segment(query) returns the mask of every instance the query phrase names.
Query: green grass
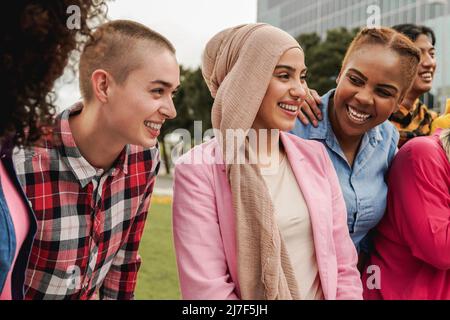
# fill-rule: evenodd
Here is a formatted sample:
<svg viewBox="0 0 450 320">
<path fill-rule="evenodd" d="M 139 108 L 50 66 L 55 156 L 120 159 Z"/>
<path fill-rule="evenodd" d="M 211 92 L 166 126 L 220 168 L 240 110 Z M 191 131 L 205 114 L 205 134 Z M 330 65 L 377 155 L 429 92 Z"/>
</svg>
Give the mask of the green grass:
<svg viewBox="0 0 450 320">
<path fill-rule="evenodd" d="M 161 204 L 157 201 L 153 201 L 149 212 L 143 237 L 139 248 L 139 252 L 142 259 L 142 263 L 139 271 L 137 285 L 135 293 L 135 298 L 139 300 L 157 299 L 168 300 L 176 300 L 181 298 L 179 287 L 172 233 L 172 217 L 170 204 Z"/>
</svg>

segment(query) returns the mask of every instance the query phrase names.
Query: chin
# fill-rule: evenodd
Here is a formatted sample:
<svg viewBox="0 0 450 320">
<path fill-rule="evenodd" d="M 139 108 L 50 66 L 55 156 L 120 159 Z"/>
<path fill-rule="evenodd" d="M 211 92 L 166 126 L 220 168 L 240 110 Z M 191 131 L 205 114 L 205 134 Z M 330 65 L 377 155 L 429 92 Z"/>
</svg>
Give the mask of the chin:
<svg viewBox="0 0 450 320">
<path fill-rule="evenodd" d="M 420 92 L 421 90 L 422 94 L 424 94 L 428 92 L 432 89 L 432 84 L 424 84 L 426 85 L 422 86 Z"/>
<path fill-rule="evenodd" d="M 157 138 L 151 138 L 147 136 L 148 137 L 144 137 L 141 139 L 137 140 L 132 143 L 130 144 L 132 144 L 144 147 L 145 148 L 150 148 L 154 147 L 157 143 Z"/>
<path fill-rule="evenodd" d="M 285 123 L 281 123 L 277 126 L 276 127 L 278 130 L 286 132 L 291 131 L 295 126 L 295 121 L 291 121 L 293 122 Z"/>
<path fill-rule="evenodd" d="M 416 92 L 420 93 L 421 95 L 426 93 L 430 91 L 432 88 L 432 83 L 421 83 L 414 88 Z"/>
<path fill-rule="evenodd" d="M 288 132 L 294 129 L 295 125 L 293 123 L 292 125 L 286 126 L 279 129 L 279 130 L 284 132 Z"/>
<path fill-rule="evenodd" d="M 155 147 L 157 143 L 157 139 L 153 139 L 152 141 L 149 141 L 140 145 L 145 148 L 150 148 Z"/>
</svg>

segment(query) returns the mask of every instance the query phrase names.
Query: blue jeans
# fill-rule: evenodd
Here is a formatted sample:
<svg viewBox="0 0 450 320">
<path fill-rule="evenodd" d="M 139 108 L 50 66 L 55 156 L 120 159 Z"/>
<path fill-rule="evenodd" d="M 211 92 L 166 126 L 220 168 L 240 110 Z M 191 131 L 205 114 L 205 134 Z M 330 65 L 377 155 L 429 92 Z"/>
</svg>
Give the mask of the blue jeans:
<svg viewBox="0 0 450 320">
<path fill-rule="evenodd" d="M 0 292 L 2 291 L 9 271 L 10 271 L 15 254 L 16 246 L 16 241 L 15 232 L 12 220 L 3 191 L 0 178 Z"/>
</svg>

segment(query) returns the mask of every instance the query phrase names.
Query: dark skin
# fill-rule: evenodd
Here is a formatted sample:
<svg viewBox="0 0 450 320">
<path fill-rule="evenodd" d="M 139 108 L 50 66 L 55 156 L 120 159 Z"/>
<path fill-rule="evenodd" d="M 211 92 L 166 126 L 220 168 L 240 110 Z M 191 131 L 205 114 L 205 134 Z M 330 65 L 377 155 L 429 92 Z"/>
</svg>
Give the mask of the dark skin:
<svg viewBox="0 0 450 320">
<path fill-rule="evenodd" d="M 345 156 L 350 167 L 352 167 L 356 156 L 358 152 L 361 141 L 361 136 L 352 136 L 346 135 L 340 127 L 336 118 L 336 115 L 334 111 L 334 96 L 329 99 L 328 113 L 331 125 L 341 148 Z"/>
<path fill-rule="evenodd" d="M 300 111 L 298 115 L 299 120 L 305 125 L 307 125 L 311 123 L 314 127 L 318 127 L 318 121 L 321 121 L 323 119 L 321 110 L 319 107 L 321 103 L 320 95 L 316 91 L 312 89 L 308 89 L 307 97 L 301 106 Z"/>
<path fill-rule="evenodd" d="M 332 125 L 333 129 L 350 167 L 352 167 L 361 142 L 361 137 L 347 136 L 340 129 L 335 118 L 334 112 L 332 112 L 334 107 L 333 98 L 329 102 L 329 109 L 328 107 L 330 121 Z M 305 125 L 311 124 L 315 127 L 319 126 L 317 122 L 323 119 L 321 109 L 320 111 L 321 100 L 316 90 L 309 89 L 308 97 L 302 105 L 298 117 L 301 122 Z"/>
</svg>

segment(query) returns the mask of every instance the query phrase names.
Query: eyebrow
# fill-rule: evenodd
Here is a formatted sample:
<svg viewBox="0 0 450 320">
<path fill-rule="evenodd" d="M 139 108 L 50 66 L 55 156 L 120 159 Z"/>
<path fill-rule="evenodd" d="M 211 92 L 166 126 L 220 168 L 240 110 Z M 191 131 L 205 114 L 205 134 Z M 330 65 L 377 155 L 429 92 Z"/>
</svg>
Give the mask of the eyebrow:
<svg viewBox="0 0 450 320">
<path fill-rule="evenodd" d="M 353 68 L 351 68 L 347 71 L 351 71 L 357 74 L 362 78 L 363 78 L 364 81 L 367 81 L 368 79 L 364 74 L 357 70 Z"/>
<path fill-rule="evenodd" d="M 377 84 L 377 86 L 386 88 L 395 90 L 396 93 L 397 91 L 398 93 L 399 89 L 392 85 L 386 84 Z M 357 70 L 353 68 L 351 68 L 348 70 L 358 74 L 360 77 L 364 79 L 364 81 L 367 81 L 368 79 L 364 74 Z"/>
<path fill-rule="evenodd" d="M 163 80 L 155 80 L 150 83 L 154 84 L 158 84 L 163 85 L 163 86 L 168 88 L 172 88 L 174 86 L 171 83 Z M 180 87 L 180 85 L 179 85 L 173 90 L 178 90 Z"/>
<path fill-rule="evenodd" d="M 421 48 L 419 49 L 423 52 L 431 51 L 435 51 L 437 49 L 433 46 L 432 46 L 428 48 Z"/>
<path fill-rule="evenodd" d="M 284 68 L 289 70 L 293 72 L 297 71 L 295 70 L 297 69 L 293 67 L 288 65 L 277 65 L 275 68 L 275 69 Z M 309 68 L 305 67 L 302 72 L 306 72 L 309 70 L 307 69 Z"/>
</svg>

